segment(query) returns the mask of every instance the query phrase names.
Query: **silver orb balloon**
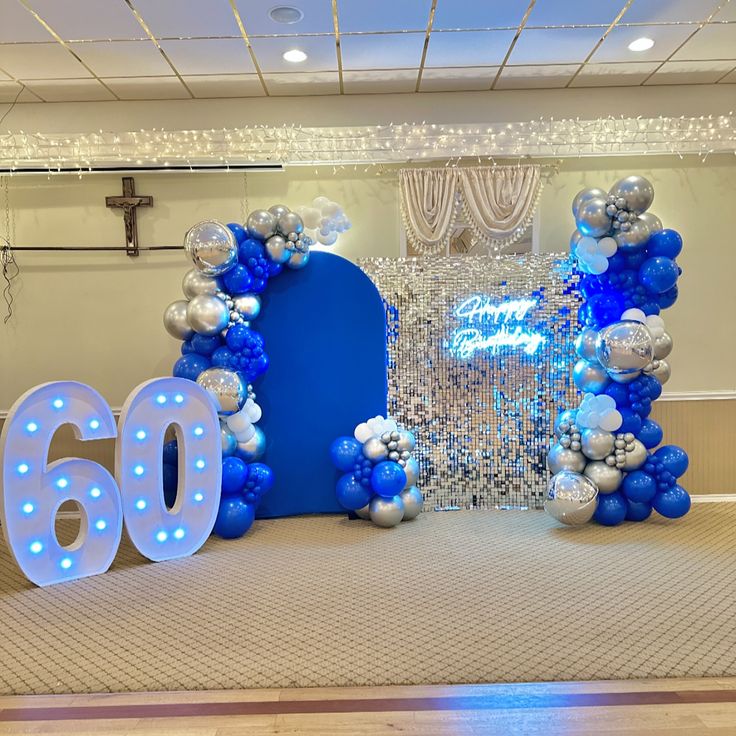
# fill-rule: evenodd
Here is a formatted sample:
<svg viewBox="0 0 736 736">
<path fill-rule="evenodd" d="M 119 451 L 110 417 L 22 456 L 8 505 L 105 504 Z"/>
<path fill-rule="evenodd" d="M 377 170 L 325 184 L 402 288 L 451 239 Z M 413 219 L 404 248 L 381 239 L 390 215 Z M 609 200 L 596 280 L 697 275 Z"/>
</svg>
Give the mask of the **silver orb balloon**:
<svg viewBox="0 0 736 736">
<path fill-rule="evenodd" d="M 634 449 L 625 452 L 624 470 L 629 471 L 635 470 L 641 467 L 646 463 L 648 455 L 647 450 L 643 443 L 635 438 L 632 444 Z"/>
<path fill-rule="evenodd" d="M 166 309 L 163 316 L 163 320 L 165 328 L 169 334 L 178 339 L 183 340 L 187 340 L 193 336 L 194 332 L 187 320 L 187 314 L 188 302 L 184 300 L 179 300 L 170 304 Z"/>
<path fill-rule="evenodd" d="M 371 500 L 369 505 L 370 511 L 370 519 L 378 526 L 388 528 L 394 527 L 400 523 L 404 514 L 404 503 L 400 496 L 396 495 L 389 499 L 380 496 L 376 496 Z"/>
<path fill-rule="evenodd" d="M 220 289 L 215 278 L 207 275 L 199 270 L 195 268 L 189 270 L 184 276 L 182 282 L 182 289 L 184 294 L 189 300 L 196 296 L 205 294 L 213 295 Z"/>
<path fill-rule="evenodd" d="M 607 372 L 601 365 L 584 360 L 579 360 L 575 365 L 573 369 L 573 379 L 576 386 L 583 392 L 591 392 L 597 394 L 601 393 L 608 384 L 609 380 Z"/>
<path fill-rule="evenodd" d="M 377 437 L 371 437 L 363 444 L 363 453 L 366 458 L 372 461 L 377 462 L 386 459 L 389 451 L 387 446 Z"/>
<path fill-rule="evenodd" d="M 249 235 L 262 240 L 266 240 L 275 234 L 277 219 L 270 211 L 260 209 L 254 211 L 248 216 L 246 225 Z"/>
<path fill-rule="evenodd" d="M 286 265 L 290 268 L 296 270 L 303 268 L 308 264 L 310 257 L 310 251 L 304 252 L 293 252 L 289 258 Z"/>
<path fill-rule="evenodd" d="M 637 175 L 632 175 L 618 181 L 610 188 L 610 195 L 625 200 L 625 204 L 627 209 L 637 214 L 642 213 L 650 207 L 654 198 L 654 189 L 652 184 L 644 177 Z"/>
<path fill-rule="evenodd" d="M 649 229 L 650 235 L 663 230 L 663 223 L 656 215 L 650 212 L 644 212 L 639 215 L 639 219 L 645 223 Z"/>
<path fill-rule="evenodd" d="M 671 353 L 673 346 L 673 341 L 671 336 L 666 331 L 659 336 L 653 339 L 654 357 L 660 361 L 667 357 Z"/>
<path fill-rule="evenodd" d="M 646 242 L 651 235 L 648 225 L 640 217 L 631 223 L 629 230 L 623 230 L 616 232 L 615 239 L 620 251 L 625 254 L 639 249 L 639 246 Z"/>
<path fill-rule="evenodd" d="M 277 225 L 278 230 L 285 236 L 293 232 L 298 234 L 302 232 L 304 228 L 302 218 L 295 212 L 288 212 L 283 214 L 278 218 Z"/>
<path fill-rule="evenodd" d="M 594 197 L 586 201 L 580 206 L 576 220 L 578 228 L 583 234 L 596 238 L 607 235 L 611 228 L 612 224 L 611 218 L 607 212 L 607 203 L 605 198 L 599 197 Z"/>
<path fill-rule="evenodd" d="M 598 489 L 593 481 L 585 475 L 575 472 L 564 470 L 554 475 L 549 482 L 544 504 L 545 511 L 558 521 L 570 526 L 583 525 L 591 519 L 597 507 Z"/>
<path fill-rule="evenodd" d="M 625 384 L 630 383 L 637 379 L 641 375 L 641 371 L 636 370 L 628 373 L 617 373 L 613 372 L 609 373 L 609 377 L 616 383 Z"/>
<path fill-rule="evenodd" d="M 371 520 L 370 513 L 370 505 L 368 504 L 362 508 L 354 511 L 355 514 L 360 518 L 366 520 Z"/>
<path fill-rule="evenodd" d="M 244 294 L 242 295 L 233 297 L 233 303 L 234 309 L 238 312 L 248 321 L 255 319 L 260 314 L 261 308 L 261 300 L 256 294 Z"/>
<path fill-rule="evenodd" d="M 280 217 L 290 212 L 290 209 L 286 206 L 281 204 L 277 204 L 268 208 L 268 212 L 269 212 L 276 218 L 277 222 Z"/>
<path fill-rule="evenodd" d="M 405 487 L 406 488 L 417 484 L 419 473 L 419 465 L 416 459 L 412 456 L 407 459 L 404 469 L 407 479 Z"/>
<path fill-rule="evenodd" d="M 400 451 L 408 451 L 410 452 L 414 450 L 416 445 L 416 439 L 414 435 L 407 430 L 399 430 L 398 449 Z"/>
<path fill-rule="evenodd" d="M 587 326 L 577 338 L 575 343 L 576 353 L 581 358 L 590 361 L 596 361 L 596 342 L 598 335 L 597 331 Z"/>
<path fill-rule="evenodd" d="M 187 253 L 198 270 L 209 276 L 215 276 L 227 272 L 237 261 L 237 242 L 234 235 L 230 229 L 221 223 L 213 220 L 208 220 L 196 224 L 185 234 L 184 245 Z"/>
<path fill-rule="evenodd" d="M 237 439 L 234 433 L 229 428 L 225 422 L 221 421 L 220 425 L 222 456 L 229 456 L 234 454 L 237 448 Z"/>
<path fill-rule="evenodd" d="M 411 520 L 417 517 L 422 511 L 424 500 L 422 494 L 416 486 L 411 486 L 406 488 L 399 494 L 404 504 L 404 510 L 403 521 Z"/>
<path fill-rule="evenodd" d="M 575 424 L 577 415 L 577 410 L 563 410 L 558 416 L 554 425 L 554 432 L 558 437 L 569 432 L 571 426 Z"/>
<path fill-rule="evenodd" d="M 626 374 L 640 371 L 652 361 L 653 355 L 653 346 L 650 332 L 643 323 L 632 320 L 623 320 L 612 324 L 600 330 L 596 343 L 596 356 L 601 365 L 612 374 Z"/>
<path fill-rule="evenodd" d="M 646 372 L 652 375 L 663 385 L 668 381 L 671 375 L 671 369 L 668 362 L 664 359 L 656 360 L 654 367 L 650 370 L 649 368 Z"/>
<path fill-rule="evenodd" d="M 257 426 L 255 426 L 255 432 L 251 438 L 245 442 L 237 442 L 236 454 L 239 458 L 248 463 L 256 461 L 262 457 L 266 449 L 266 439 L 262 430 Z"/>
<path fill-rule="evenodd" d="M 584 236 L 580 231 L 576 229 L 573 232 L 570 239 L 570 251 L 574 254 L 576 250 L 577 245 Z"/>
<path fill-rule="evenodd" d="M 266 251 L 269 258 L 276 263 L 282 264 L 289 260 L 291 254 L 287 247 L 287 243 L 283 237 L 279 235 L 272 235 L 266 242 Z"/>
<path fill-rule="evenodd" d="M 587 461 L 584 455 L 579 451 L 565 448 L 556 443 L 551 449 L 547 456 L 547 466 L 551 473 L 555 474 L 563 470 L 568 470 L 580 473 L 584 470 Z"/>
<path fill-rule="evenodd" d="M 582 205 L 589 200 L 595 198 L 601 198 L 605 200 L 608 197 L 607 192 L 599 188 L 587 188 L 578 192 L 573 201 L 572 206 L 572 210 L 573 216 L 577 219 L 579 210 Z"/>
<path fill-rule="evenodd" d="M 585 428 L 581 434 L 581 448 L 584 455 L 591 460 L 602 460 L 612 453 L 614 449 L 615 436 L 611 432 L 598 428 Z"/>
<path fill-rule="evenodd" d="M 187 320 L 189 324 L 197 333 L 205 335 L 216 335 L 228 326 L 230 315 L 228 308 L 224 301 L 215 296 L 204 294 L 195 297 L 188 303 L 187 312 Z"/>
<path fill-rule="evenodd" d="M 622 480 L 622 474 L 620 470 L 614 466 L 609 466 L 605 461 L 591 461 L 585 467 L 583 473 L 595 483 L 600 493 L 604 494 L 614 492 L 620 487 Z"/>
<path fill-rule="evenodd" d="M 244 406 L 247 396 L 247 390 L 245 384 L 236 372 L 220 367 L 205 369 L 198 377 L 196 382 L 207 391 L 214 400 L 219 414 L 224 415 L 230 415 L 238 412 Z"/>
</svg>

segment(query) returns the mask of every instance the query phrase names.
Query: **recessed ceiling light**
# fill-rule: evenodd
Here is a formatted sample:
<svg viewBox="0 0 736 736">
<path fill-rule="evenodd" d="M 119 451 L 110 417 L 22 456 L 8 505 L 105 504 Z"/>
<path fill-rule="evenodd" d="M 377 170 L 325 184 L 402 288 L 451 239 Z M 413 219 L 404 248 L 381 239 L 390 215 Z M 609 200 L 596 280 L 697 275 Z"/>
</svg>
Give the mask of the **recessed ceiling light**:
<svg viewBox="0 0 736 736">
<path fill-rule="evenodd" d="M 284 24 L 291 24 L 299 22 L 303 17 L 303 12 L 298 8 L 291 6 L 274 6 L 269 12 L 269 16 L 274 22 Z"/>
<path fill-rule="evenodd" d="M 289 62 L 296 63 L 301 63 L 307 59 L 307 54 L 303 51 L 299 49 L 293 49 L 286 51 L 283 55 L 283 59 Z"/>
<path fill-rule="evenodd" d="M 646 37 L 642 37 L 633 41 L 628 45 L 628 49 L 636 52 L 645 51 L 652 48 L 654 45 L 654 41 L 651 39 Z"/>
</svg>

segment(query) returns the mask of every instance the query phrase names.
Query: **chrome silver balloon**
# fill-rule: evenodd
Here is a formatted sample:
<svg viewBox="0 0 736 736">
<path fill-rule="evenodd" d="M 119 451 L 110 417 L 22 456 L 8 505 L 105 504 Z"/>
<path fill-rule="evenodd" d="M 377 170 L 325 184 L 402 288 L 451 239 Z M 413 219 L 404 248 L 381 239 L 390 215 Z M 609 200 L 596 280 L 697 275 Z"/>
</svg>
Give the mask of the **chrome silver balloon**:
<svg viewBox="0 0 736 736">
<path fill-rule="evenodd" d="M 580 241 L 584 236 L 579 230 L 575 229 L 572 234 L 570 240 L 570 251 L 574 254 L 577 246 Z"/>
<path fill-rule="evenodd" d="M 583 202 L 580 207 L 576 219 L 578 229 L 584 234 L 595 238 L 602 237 L 608 234 L 612 226 L 612 219 L 607 213 L 607 204 L 605 199 L 601 197 L 594 197 Z"/>
<path fill-rule="evenodd" d="M 234 454 L 237 448 L 237 438 L 224 421 L 220 421 L 221 445 L 223 456 L 229 456 Z"/>
<path fill-rule="evenodd" d="M 233 308 L 239 313 L 248 321 L 255 319 L 260 314 L 261 308 L 261 301 L 258 295 L 252 294 L 244 294 L 242 295 L 233 297 Z"/>
<path fill-rule="evenodd" d="M 419 472 L 419 465 L 416 459 L 412 456 L 407 459 L 404 469 L 407 479 L 405 488 L 416 485 L 418 480 Z"/>
<path fill-rule="evenodd" d="M 556 417 L 554 428 L 555 433 L 558 437 L 571 431 L 571 427 L 575 424 L 577 414 L 577 410 L 564 410 Z"/>
<path fill-rule="evenodd" d="M 194 332 L 187 319 L 187 314 L 188 302 L 184 300 L 178 300 L 170 304 L 166 309 L 163 316 L 163 320 L 165 328 L 170 335 L 180 340 L 187 340 L 193 336 Z"/>
<path fill-rule="evenodd" d="M 363 444 L 363 453 L 366 458 L 374 462 L 385 460 L 388 456 L 389 451 L 386 445 L 377 437 L 371 437 Z"/>
<path fill-rule="evenodd" d="M 195 332 L 205 335 L 214 335 L 219 333 L 229 325 L 230 314 L 225 302 L 215 296 L 205 294 L 194 297 L 188 304 L 187 311 L 187 321 Z"/>
<path fill-rule="evenodd" d="M 598 489 L 593 481 L 585 475 L 566 470 L 557 473 L 550 479 L 544 503 L 544 508 L 547 513 L 561 523 L 572 526 L 586 524 L 593 516 L 597 507 Z"/>
<path fill-rule="evenodd" d="M 633 382 L 637 378 L 641 375 L 641 371 L 633 371 L 628 373 L 615 373 L 613 372 L 609 373 L 609 377 L 616 383 L 625 384 Z"/>
<path fill-rule="evenodd" d="M 422 494 L 416 486 L 411 486 L 406 488 L 399 494 L 404 504 L 404 510 L 403 521 L 411 520 L 417 517 L 422 511 L 424 500 Z"/>
<path fill-rule="evenodd" d="M 623 477 L 621 472 L 618 468 L 613 467 L 602 461 L 591 461 L 585 467 L 583 473 L 595 483 L 600 493 L 604 494 L 614 492 L 620 487 Z"/>
<path fill-rule="evenodd" d="M 196 224 L 186 233 L 184 241 L 185 250 L 197 269 L 207 275 L 214 276 L 222 274 L 229 270 L 237 261 L 237 242 L 231 230 L 220 222 L 212 220 L 207 220 Z"/>
<path fill-rule="evenodd" d="M 651 234 L 648 226 L 644 220 L 638 217 L 634 222 L 630 223 L 630 227 L 626 230 L 622 229 L 616 233 L 615 238 L 617 244 L 620 252 L 625 253 L 638 250 L 641 245 L 647 241 Z"/>
<path fill-rule="evenodd" d="M 246 227 L 250 236 L 259 239 L 266 240 L 275 234 L 277 219 L 270 211 L 260 209 L 251 212 L 247 219 Z"/>
<path fill-rule="evenodd" d="M 304 230 L 304 225 L 301 217 L 295 212 L 290 211 L 281 215 L 278 219 L 277 224 L 277 230 L 286 236 L 293 232 L 299 234 Z"/>
<path fill-rule="evenodd" d="M 587 326 L 577 338 L 575 343 L 576 353 L 581 358 L 590 361 L 596 361 L 596 342 L 598 335 L 597 331 Z"/>
<path fill-rule="evenodd" d="M 632 175 L 618 181 L 613 185 L 609 191 L 610 195 L 625 201 L 625 207 L 629 210 L 637 214 L 642 213 L 650 207 L 654 198 L 654 186 L 645 178 L 638 175 Z"/>
<path fill-rule="evenodd" d="M 572 210 L 573 216 L 577 219 L 579 210 L 582 205 L 589 200 L 595 198 L 601 198 L 606 201 L 607 196 L 607 192 L 599 188 L 586 188 L 578 192 L 575 197 L 572 204 Z"/>
<path fill-rule="evenodd" d="M 412 433 L 407 430 L 399 430 L 399 438 L 397 442 L 397 449 L 401 451 L 407 451 L 409 452 L 413 451 L 416 445 L 416 439 L 413 433 Z"/>
<path fill-rule="evenodd" d="M 673 341 L 671 336 L 666 331 L 659 336 L 653 339 L 654 357 L 660 361 L 666 358 L 671 353 L 673 346 Z"/>
<path fill-rule="evenodd" d="M 379 496 L 375 496 L 370 502 L 369 507 L 371 520 L 378 526 L 386 528 L 394 527 L 400 523 L 404 514 L 404 503 L 400 496 L 397 495 L 389 499 Z"/>
<path fill-rule="evenodd" d="M 355 514 L 360 518 L 366 520 L 371 520 L 370 513 L 370 505 L 368 504 L 360 509 L 355 510 Z"/>
<path fill-rule="evenodd" d="M 280 235 L 272 235 L 266 242 L 265 246 L 268 257 L 274 262 L 277 263 L 282 264 L 289 260 L 291 253 L 287 247 L 286 240 Z"/>
<path fill-rule="evenodd" d="M 189 299 L 191 299 L 198 295 L 207 294 L 213 295 L 217 293 L 219 287 L 215 278 L 207 275 L 196 268 L 188 270 L 184 276 L 182 282 L 182 289 L 185 296 Z"/>
<path fill-rule="evenodd" d="M 591 392 L 597 394 L 601 393 L 608 384 L 609 380 L 607 372 L 600 364 L 591 362 L 584 360 L 579 360 L 575 365 L 573 369 L 573 380 L 576 386 L 583 392 Z"/>
<path fill-rule="evenodd" d="M 236 372 L 223 368 L 216 367 L 204 370 L 198 377 L 196 382 L 205 389 L 213 399 L 217 408 L 218 414 L 229 416 L 239 411 L 245 403 L 247 396 L 247 389 L 241 378 Z"/>
<path fill-rule="evenodd" d="M 310 251 L 304 252 L 293 252 L 286 263 L 289 268 L 296 270 L 303 268 L 308 264 L 310 257 Z"/>
<path fill-rule="evenodd" d="M 624 470 L 629 471 L 635 470 L 641 467 L 646 463 L 648 455 L 647 450 L 643 443 L 637 439 L 634 439 L 629 446 L 633 449 L 625 449 Z"/>
<path fill-rule="evenodd" d="M 563 470 L 568 470 L 580 473 L 585 468 L 587 460 L 583 454 L 579 451 L 564 447 L 559 444 L 555 444 L 551 449 L 547 456 L 547 465 L 551 473 L 555 474 Z"/>
<path fill-rule="evenodd" d="M 268 208 L 268 212 L 269 212 L 276 218 L 277 222 L 280 217 L 290 212 L 290 209 L 286 206 L 281 204 L 277 204 Z"/>
<path fill-rule="evenodd" d="M 671 369 L 668 361 L 662 359 L 654 360 L 652 368 L 648 368 L 646 372 L 653 376 L 663 385 L 668 381 L 671 375 Z"/>
<path fill-rule="evenodd" d="M 251 438 L 247 441 L 237 443 L 236 455 L 241 459 L 248 463 L 255 462 L 261 458 L 265 452 L 266 448 L 266 439 L 264 433 L 258 426 L 254 426 L 255 431 Z"/>
<path fill-rule="evenodd" d="M 584 455 L 591 460 L 604 460 L 607 456 L 613 452 L 615 439 L 614 433 L 598 428 L 585 428 L 581 434 L 581 449 Z"/>
<path fill-rule="evenodd" d="M 651 235 L 662 230 L 663 228 L 663 223 L 656 215 L 650 212 L 643 212 L 639 214 L 639 219 L 646 224 Z"/>
<path fill-rule="evenodd" d="M 626 374 L 638 372 L 650 363 L 653 357 L 653 347 L 651 334 L 643 323 L 633 320 L 623 320 L 607 326 L 599 331 L 596 343 L 596 356 L 601 365 L 611 374 Z"/>
</svg>

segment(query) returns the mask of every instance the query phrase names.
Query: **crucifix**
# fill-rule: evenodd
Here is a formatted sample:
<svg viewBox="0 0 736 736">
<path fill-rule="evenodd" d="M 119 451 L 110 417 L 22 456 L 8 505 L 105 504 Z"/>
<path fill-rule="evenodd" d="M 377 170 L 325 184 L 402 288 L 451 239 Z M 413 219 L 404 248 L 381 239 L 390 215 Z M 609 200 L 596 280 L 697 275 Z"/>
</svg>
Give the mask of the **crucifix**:
<svg viewBox="0 0 736 736">
<path fill-rule="evenodd" d="M 134 257 L 139 255 L 138 242 L 137 219 L 136 208 L 140 206 L 153 206 L 153 196 L 135 194 L 134 177 L 122 177 L 123 196 L 106 196 L 106 206 L 112 208 L 122 208 L 123 212 L 127 255 Z"/>
</svg>

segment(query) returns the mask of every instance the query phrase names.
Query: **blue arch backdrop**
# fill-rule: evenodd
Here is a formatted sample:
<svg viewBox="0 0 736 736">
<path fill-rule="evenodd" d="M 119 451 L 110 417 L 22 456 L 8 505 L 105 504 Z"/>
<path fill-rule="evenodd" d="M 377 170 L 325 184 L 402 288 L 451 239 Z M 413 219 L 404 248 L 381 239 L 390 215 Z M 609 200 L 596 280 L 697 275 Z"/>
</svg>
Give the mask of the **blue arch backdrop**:
<svg viewBox="0 0 736 736">
<path fill-rule="evenodd" d="M 268 441 L 264 460 L 274 470 L 275 484 L 259 504 L 257 518 L 268 518 L 307 513 L 345 512 L 335 498 L 335 469 L 330 460 L 329 447 L 335 437 L 351 433 L 356 424 L 378 414 L 387 415 L 386 321 L 382 298 L 370 278 L 350 261 L 334 254 L 316 251 L 311 253 L 309 266 L 297 271 L 286 269 L 263 296 L 263 307 L 255 327 L 264 337 L 271 366 L 255 386 L 258 402 L 264 410 L 260 424 Z"/>
</svg>

